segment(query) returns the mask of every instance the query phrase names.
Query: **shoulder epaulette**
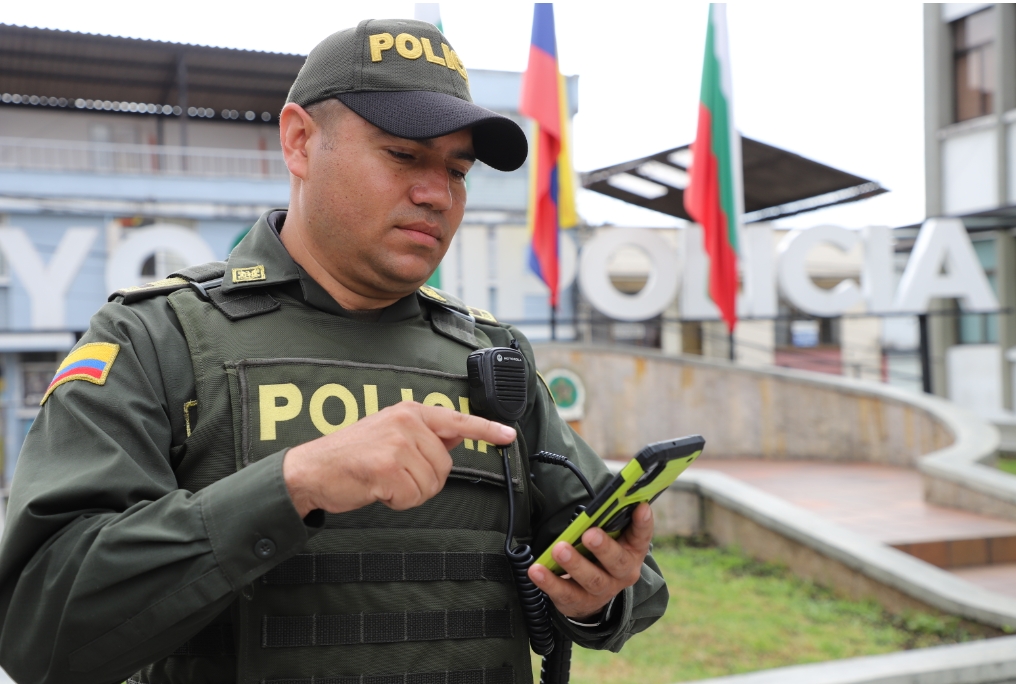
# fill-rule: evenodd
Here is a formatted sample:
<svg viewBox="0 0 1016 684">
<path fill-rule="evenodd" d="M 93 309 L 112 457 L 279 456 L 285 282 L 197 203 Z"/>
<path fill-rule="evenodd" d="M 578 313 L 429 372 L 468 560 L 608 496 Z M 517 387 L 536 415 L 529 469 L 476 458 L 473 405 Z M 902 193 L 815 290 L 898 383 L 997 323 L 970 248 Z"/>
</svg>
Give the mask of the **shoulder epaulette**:
<svg viewBox="0 0 1016 684">
<path fill-rule="evenodd" d="M 487 324 L 497 324 L 496 318 L 487 310 L 469 306 L 453 295 L 442 290 L 425 285 L 418 288 L 418 295 L 426 302 L 436 305 L 464 316 L 473 317 L 477 322 Z"/>
<path fill-rule="evenodd" d="M 141 286 L 133 286 L 117 290 L 108 297 L 109 302 L 120 299 L 121 303 L 130 304 L 145 299 L 172 292 L 189 286 L 189 281 L 180 277 L 171 277 L 162 280 L 151 282 Z"/>
<path fill-rule="evenodd" d="M 128 304 L 164 294 L 169 294 L 177 290 L 188 287 L 193 282 L 203 282 L 216 278 L 223 277 L 225 270 L 225 262 L 211 262 L 209 263 L 183 269 L 172 274 L 168 278 L 148 283 L 141 286 L 133 286 L 117 290 L 108 297 L 108 301 L 118 300 L 122 303 Z"/>
</svg>

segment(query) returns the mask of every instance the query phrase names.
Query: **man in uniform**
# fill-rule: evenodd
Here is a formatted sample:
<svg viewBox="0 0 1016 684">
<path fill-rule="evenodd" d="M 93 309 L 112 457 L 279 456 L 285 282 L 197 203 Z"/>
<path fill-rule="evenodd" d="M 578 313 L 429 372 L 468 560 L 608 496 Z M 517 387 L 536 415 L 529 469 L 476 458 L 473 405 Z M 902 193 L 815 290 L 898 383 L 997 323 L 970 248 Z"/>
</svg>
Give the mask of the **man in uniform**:
<svg viewBox="0 0 1016 684">
<path fill-rule="evenodd" d="M 559 417 L 536 373 L 531 346 L 517 330 L 422 284 L 438 266 L 464 214 L 466 175 L 476 158 L 501 171 L 519 168 L 527 155 L 525 136 L 511 120 L 471 104 L 466 69 L 435 26 L 412 21 L 367 21 L 327 38 L 309 55 L 279 119 L 282 148 L 292 178 L 290 207 L 266 213 L 225 261 L 183 270 L 168 280 L 115 293 L 56 373 L 18 462 L 0 556 L 0 664 L 21 684 L 256 682 L 461 682 L 499 684 L 530 681 L 528 634 L 503 548 L 507 520 L 506 487 L 515 490 L 515 540 L 543 550 L 561 532 L 586 493 L 568 470 L 528 460 L 541 449 L 569 456 L 600 487 L 610 478 L 601 461 Z M 535 565 L 528 574 L 550 599 L 554 626 L 582 646 L 614 650 L 663 615 L 668 593 L 649 550 L 653 520 L 645 504 L 619 542 L 593 529 L 582 539 L 599 560 L 595 564 L 562 543 L 553 552 L 570 577 L 558 577 Z M 529 369 L 527 410 L 514 429 L 470 415 L 464 360 L 476 348 L 511 345 L 518 344 Z M 494 445 L 509 445 L 510 478 Z"/>
</svg>

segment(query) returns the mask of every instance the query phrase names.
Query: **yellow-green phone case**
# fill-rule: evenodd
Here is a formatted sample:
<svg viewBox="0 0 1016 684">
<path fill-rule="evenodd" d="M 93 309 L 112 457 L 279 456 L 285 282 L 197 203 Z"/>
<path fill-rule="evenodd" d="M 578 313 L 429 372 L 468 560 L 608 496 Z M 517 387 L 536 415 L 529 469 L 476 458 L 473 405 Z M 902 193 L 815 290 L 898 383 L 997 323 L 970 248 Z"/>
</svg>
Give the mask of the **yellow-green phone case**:
<svg viewBox="0 0 1016 684">
<path fill-rule="evenodd" d="M 589 504 L 583 512 L 578 515 L 565 530 L 535 561 L 558 575 L 565 572 L 551 556 L 551 551 L 558 542 L 564 541 L 573 545 L 580 552 L 589 557 L 592 553 L 583 546 L 579 540 L 584 532 L 591 527 L 601 527 L 613 538 L 618 538 L 631 520 L 631 514 L 638 505 L 644 501 L 653 502 L 699 455 L 704 447 L 704 440 L 699 434 L 672 440 L 667 440 L 651 444 L 642 449 Z"/>
</svg>

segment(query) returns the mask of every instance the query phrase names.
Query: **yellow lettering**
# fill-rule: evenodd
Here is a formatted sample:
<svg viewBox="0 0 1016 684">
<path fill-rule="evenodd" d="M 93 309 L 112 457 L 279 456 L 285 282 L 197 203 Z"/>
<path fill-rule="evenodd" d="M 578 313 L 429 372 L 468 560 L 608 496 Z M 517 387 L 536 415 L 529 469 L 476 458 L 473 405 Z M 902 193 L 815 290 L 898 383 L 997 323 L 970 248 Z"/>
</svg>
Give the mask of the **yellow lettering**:
<svg viewBox="0 0 1016 684">
<path fill-rule="evenodd" d="M 401 33 L 395 39 L 395 46 L 399 54 L 407 59 L 418 59 L 422 54 L 423 50 L 422 45 L 419 39 L 407 33 Z"/>
<path fill-rule="evenodd" d="M 466 415 L 470 415 L 469 402 L 468 397 L 458 397 L 460 412 Z M 470 439 L 464 439 L 464 448 L 471 450 L 475 450 L 474 441 Z M 478 445 L 478 450 L 484 453 L 487 453 L 487 449 L 488 443 L 481 440 Z"/>
<path fill-rule="evenodd" d="M 442 43 L 441 47 L 444 55 L 444 60 L 447 67 L 452 70 L 456 70 L 456 63 L 454 55 L 455 54 L 447 44 Z"/>
<path fill-rule="evenodd" d="M 321 386 L 312 396 L 309 407 L 309 413 L 313 424 L 322 434 L 326 435 L 348 426 L 357 421 L 359 417 L 357 403 L 352 393 L 343 385 L 332 383 Z M 344 404 L 345 416 L 340 424 L 332 424 L 325 418 L 323 410 L 325 401 L 331 397 L 339 398 Z"/>
<path fill-rule="evenodd" d="M 302 408 L 303 397 L 298 387 L 293 383 L 259 385 L 260 433 L 260 440 L 265 441 L 271 441 L 276 439 L 276 423 L 293 419 L 299 414 Z M 287 402 L 279 406 L 277 402 L 281 398 Z"/>
<path fill-rule="evenodd" d="M 456 70 L 460 75 L 464 79 L 468 82 L 468 75 L 463 63 L 454 50 L 451 50 L 450 52 L 454 60 Z"/>
<path fill-rule="evenodd" d="M 440 406 L 454 410 L 455 407 L 450 398 L 441 393 L 434 392 L 427 395 L 423 402 L 423 405 L 428 406 Z"/>
<path fill-rule="evenodd" d="M 469 405 L 469 401 L 467 397 L 458 397 L 460 412 L 466 415 L 470 415 Z M 474 441 L 471 439 L 464 439 L 464 448 L 471 450 L 475 450 Z"/>
<path fill-rule="evenodd" d="M 363 385 L 364 395 L 364 416 L 371 415 L 378 412 L 378 404 L 377 385 Z"/>
<path fill-rule="evenodd" d="M 382 60 L 382 51 L 388 50 L 394 46 L 394 40 L 390 33 L 382 33 L 369 36 L 369 42 L 372 62 L 378 62 Z"/>
<path fill-rule="evenodd" d="M 411 389 L 402 388 L 401 393 L 402 401 L 414 401 L 413 394 L 413 390 Z"/>
<path fill-rule="evenodd" d="M 421 40 L 426 61 L 444 66 L 446 63 L 444 59 L 435 55 L 430 40 L 424 37 Z"/>
</svg>

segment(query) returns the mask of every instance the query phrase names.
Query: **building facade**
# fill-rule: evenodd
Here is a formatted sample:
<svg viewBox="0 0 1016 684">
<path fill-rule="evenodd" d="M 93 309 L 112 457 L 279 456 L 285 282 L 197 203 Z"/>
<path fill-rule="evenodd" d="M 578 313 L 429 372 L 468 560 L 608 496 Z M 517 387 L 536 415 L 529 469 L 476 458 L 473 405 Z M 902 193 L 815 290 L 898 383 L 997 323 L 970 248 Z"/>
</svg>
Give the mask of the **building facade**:
<svg viewBox="0 0 1016 684">
<path fill-rule="evenodd" d="M 304 57 L 165 43 L 0 25 L 0 42 L 6 58 L 0 74 L 0 377 L 0 433 L 3 452 L 3 485 L 9 486 L 18 453 L 57 365 L 88 326 L 89 320 L 114 289 L 156 280 L 182 267 L 225 257 L 263 211 L 288 205 L 289 175 L 280 153 L 277 116 Z M 527 269 L 528 166 L 506 175 L 477 163 L 468 180 L 468 207 L 462 226 L 440 270 L 441 286 L 502 318 L 523 322 L 536 339 L 547 335 L 547 288 Z M 517 110 L 521 74 L 473 69 L 470 76 L 473 101 L 523 122 Z M 577 77 L 567 79 L 573 114 L 577 106 Z"/>
<path fill-rule="evenodd" d="M 956 4 L 925 5 L 924 17 L 925 53 L 925 116 L 926 216 L 961 218 L 1000 304 L 998 313 L 964 314 L 953 300 L 940 300 L 928 320 L 933 392 L 960 402 L 986 415 L 1008 420 L 1014 407 L 1013 361 L 1012 350 L 1016 344 L 1016 199 L 1016 6 L 1009 4 Z"/>
</svg>

